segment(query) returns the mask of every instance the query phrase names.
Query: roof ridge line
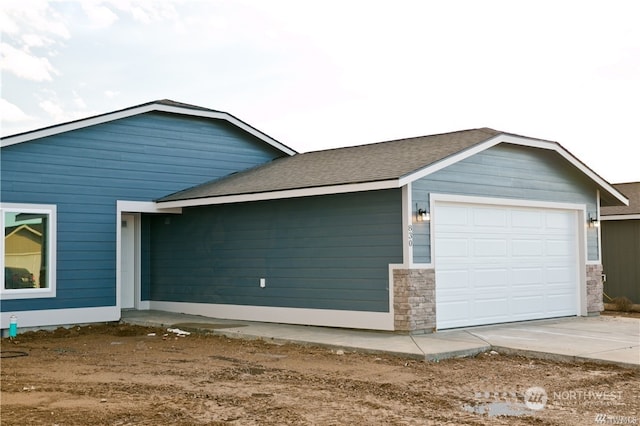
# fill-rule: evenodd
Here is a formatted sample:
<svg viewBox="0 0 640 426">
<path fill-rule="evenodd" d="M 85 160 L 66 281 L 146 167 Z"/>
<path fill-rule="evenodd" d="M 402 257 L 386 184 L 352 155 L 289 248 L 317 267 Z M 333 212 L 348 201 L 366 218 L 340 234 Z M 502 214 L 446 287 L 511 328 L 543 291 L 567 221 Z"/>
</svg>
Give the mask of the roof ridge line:
<svg viewBox="0 0 640 426">
<path fill-rule="evenodd" d="M 480 128 L 473 128 L 455 131 L 446 132 L 417 136 L 407 137 L 367 143 L 362 143 L 354 145 L 314 150 L 298 154 L 296 155 L 313 153 L 347 149 L 368 146 L 405 141 L 414 139 L 427 138 L 442 136 L 475 131 L 480 131 L 489 135 L 492 137 L 501 134 L 505 134 L 507 133 L 486 127 Z M 491 132 L 497 132 L 494 134 Z"/>
</svg>

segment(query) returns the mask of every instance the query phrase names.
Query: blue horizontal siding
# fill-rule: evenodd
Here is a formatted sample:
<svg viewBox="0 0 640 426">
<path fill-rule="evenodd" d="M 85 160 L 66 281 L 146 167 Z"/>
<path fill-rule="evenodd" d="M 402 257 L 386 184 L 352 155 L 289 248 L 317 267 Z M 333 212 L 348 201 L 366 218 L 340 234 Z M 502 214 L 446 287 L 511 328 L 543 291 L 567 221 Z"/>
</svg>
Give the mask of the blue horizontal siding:
<svg viewBox="0 0 640 426">
<path fill-rule="evenodd" d="M 389 308 L 388 264 L 402 262 L 401 190 L 381 191 L 186 209 L 181 216 L 171 216 L 167 225 L 163 216 L 150 217 L 150 271 L 148 294 L 152 300 L 167 301 L 386 312 Z M 259 288 L 259 278 L 266 278 L 266 288 Z"/>
<path fill-rule="evenodd" d="M 116 200 L 150 201 L 186 188 L 270 161 L 284 155 L 272 147 L 226 122 L 162 113 L 148 113 L 10 146 L 3 148 L 0 156 L 1 166 L 0 194 L 2 202 L 37 204 L 53 204 L 57 206 L 57 297 L 50 299 L 7 300 L 2 302 L 2 311 L 111 306 L 116 304 L 115 272 L 116 262 Z"/>
<path fill-rule="evenodd" d="M 585 204 L 589 212 L 595 212 L 597 203 L 595 186 L 578 170 L 558 154 L 547 150 L 504 144 L 500 144 L 445 168 L 412 183 L 412 196 L 413 202 L 423 208 L 429 209 L 429 194 L 436 193 L 530 200 L 566 203 Z M 429 263 L 431 258 L 429 227 L 428 223 L 415 222 L 413 229 L 413 244 L 414 262 Z M 587 229 L 587 251 L 589 260 L 598 260 L 597 229 Z"/>
</svg>

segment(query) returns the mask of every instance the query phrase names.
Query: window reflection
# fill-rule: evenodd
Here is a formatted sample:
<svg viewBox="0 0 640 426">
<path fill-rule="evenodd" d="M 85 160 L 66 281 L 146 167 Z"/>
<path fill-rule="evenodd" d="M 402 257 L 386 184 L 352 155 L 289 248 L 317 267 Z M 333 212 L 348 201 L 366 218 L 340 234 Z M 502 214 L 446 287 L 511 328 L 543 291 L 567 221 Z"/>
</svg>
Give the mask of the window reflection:
<svg viewBox="0 0 640 426">
<path fill-rule="evenodd" d="M 47 264 L 48 214 L 37 213 L 5 212 L 4 223 L 4 254 L 5 276 L 4 285 L 5 289 L 48 288 L 47 271 Z"/>
</svg>

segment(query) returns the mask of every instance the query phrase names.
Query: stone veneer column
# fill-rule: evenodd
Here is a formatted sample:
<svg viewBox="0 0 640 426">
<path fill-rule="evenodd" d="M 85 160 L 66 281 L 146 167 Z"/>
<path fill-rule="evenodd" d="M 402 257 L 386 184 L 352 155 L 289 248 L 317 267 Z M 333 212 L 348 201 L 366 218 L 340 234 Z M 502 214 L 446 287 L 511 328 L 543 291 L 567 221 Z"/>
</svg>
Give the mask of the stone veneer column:
<svg viewBox="0 0 640 426">
<path fill-rule="evenodd" d="M 418 333 L 433 332 L 436 326 L 435 283 L 435 269 L 394 269 L 393 274 L 394 304 L 394 329 L 401 332 Z"/>
<path fill-rule="evenodd" d="M 595 265 L 586 265 L 586 282 L 587 304 L 587 314 L 598 314 L 604 310 L 603 295 L 603 285 L 602 276 L 603 268 L 601 264 Z"/>
</svg>

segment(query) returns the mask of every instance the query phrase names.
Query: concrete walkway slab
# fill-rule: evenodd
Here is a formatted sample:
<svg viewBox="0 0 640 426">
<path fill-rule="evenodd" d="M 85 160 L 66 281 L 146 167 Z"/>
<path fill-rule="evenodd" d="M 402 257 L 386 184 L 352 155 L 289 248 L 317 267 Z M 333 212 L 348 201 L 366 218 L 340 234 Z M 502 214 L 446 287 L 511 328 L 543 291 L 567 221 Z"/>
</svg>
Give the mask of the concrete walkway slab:
<svg viewBox="0 0 640 426">
<path fill-rule="evenodd" d="M 380 352 L 380 348 L 385 348 L 385 352 L 393 354 L 404 355 L 415 358 L 422 358 L 424 355 L 408 337 L 391 333 L 365 331 L 281 324 L 257 323 L 248 323 L 247 327 L 223 330 L 219 332 L 229 337 L 257 337 L 278 342 L 289 342 L 301 344 L 310 344 L 343 349 L 370 352 Z"/>
<path fill-rule="evenodd" d="M 432 334 L 412 336 L 414 341 L 424 354 L 425 359 L 429 361 L 436 361 L 449 358 L 472 356 L 491 350 L 491 345 L 482 339 L 464 331 L 444 331 Z"/>
<path fill-rule="evenodd" d="M 486 326 L 437 332 L 432 334 L 406 335 L 396 333 L 230 320 L 158 311 L 122 311 L 122 322 L 141 325 L 164 327 L 183 327 L 188 331 L 199 331 L 236 338 L 259 339 L 281 343 L 287 342 L 316 345 L 337 349 L 390 354 L 432 361 L 456 357 L 472 356 L 492 349 L 504 353 L 567 361 L 589 361 L 615 364 L 627 367 L 640 368 L 640 319 L 612 317 L 576 317 Z"/>
</svg>

